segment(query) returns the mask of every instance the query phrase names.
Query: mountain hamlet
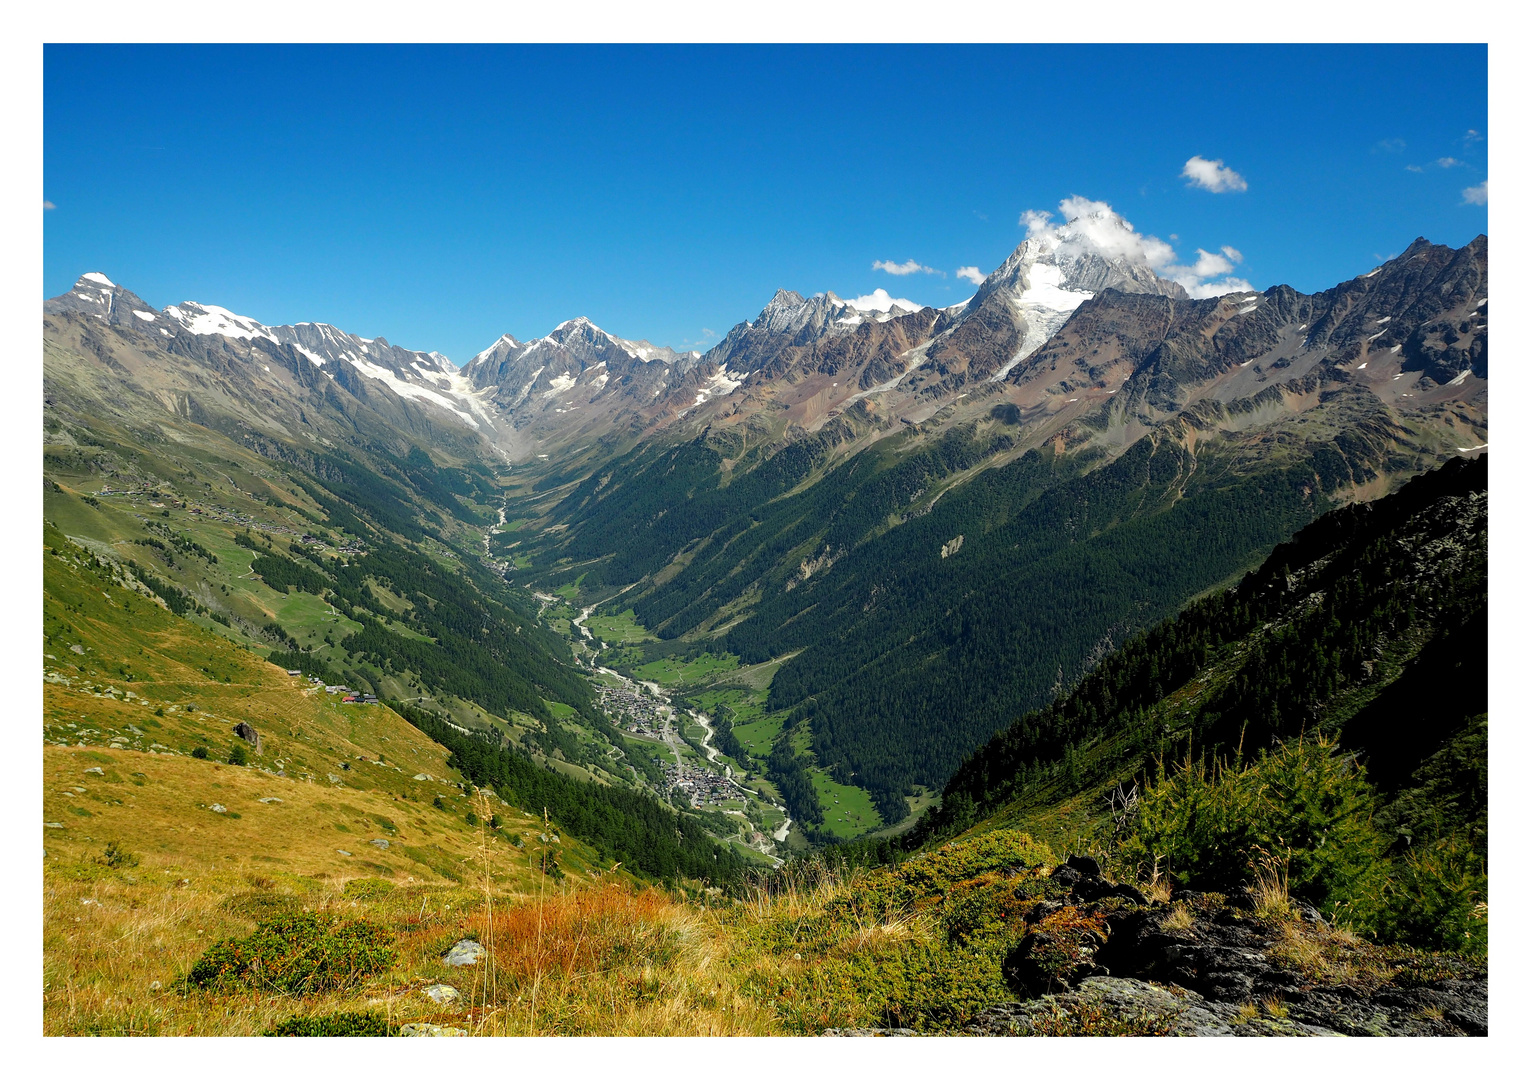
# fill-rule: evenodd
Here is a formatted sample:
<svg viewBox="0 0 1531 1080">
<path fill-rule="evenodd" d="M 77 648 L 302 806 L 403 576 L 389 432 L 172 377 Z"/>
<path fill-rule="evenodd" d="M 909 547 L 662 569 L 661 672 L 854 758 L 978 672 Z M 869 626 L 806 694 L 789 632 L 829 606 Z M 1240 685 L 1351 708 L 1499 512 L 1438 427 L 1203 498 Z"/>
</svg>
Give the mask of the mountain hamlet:
<svg viewBox="0 0 1531 1080">
<path fill-rule="evenodd" d="M 1487 1034 L 1487 237 L 1455 250 L 1422 239 L 1370 272 L 1310 296 L 1285 286 L 1199 298 L 1115 241 L 1109 214 L 1037 232 L 956 306 L 782 291 L 704 354 L 620 338 L 577 316 L 527 343 L 505 334 L 463 365 L 320 323 L 275 326 L 202 302 L 154 308 L 98 271 L 44 304 L 44 1025 L 48 1034 L 1479 1035 Z"/>
</svg>

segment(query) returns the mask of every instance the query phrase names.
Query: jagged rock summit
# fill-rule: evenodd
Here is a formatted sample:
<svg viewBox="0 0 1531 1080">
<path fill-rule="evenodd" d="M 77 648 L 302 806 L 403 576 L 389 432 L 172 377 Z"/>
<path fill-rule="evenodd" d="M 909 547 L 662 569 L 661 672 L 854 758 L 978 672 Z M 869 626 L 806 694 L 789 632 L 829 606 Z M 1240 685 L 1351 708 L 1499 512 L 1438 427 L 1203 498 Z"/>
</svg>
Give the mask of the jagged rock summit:
<svg viewBox="0 0 1531 1080">
<path fill-rule="evenodd" d="M 44 301 L 44 314 L 74 312 L 100 318 L 112 325 L 132 325 L 135 321 L 145 324 L 152 324 L 158 321 L 159 313 L 134 293 L 114 283 L 104 273 L 90 272 L 82 275 L 68 292 Z"/>
</svg>

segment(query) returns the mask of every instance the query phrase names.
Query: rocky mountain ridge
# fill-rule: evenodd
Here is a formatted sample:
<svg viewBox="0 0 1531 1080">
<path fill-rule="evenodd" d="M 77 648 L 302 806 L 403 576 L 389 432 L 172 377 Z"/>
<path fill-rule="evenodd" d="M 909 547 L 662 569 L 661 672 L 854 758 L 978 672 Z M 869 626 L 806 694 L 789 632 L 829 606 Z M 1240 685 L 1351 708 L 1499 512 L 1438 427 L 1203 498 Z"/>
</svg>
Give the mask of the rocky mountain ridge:
<svg viewBox="0 0 1531 1080">
<path fill-rule="evenodd" d="M 504 334 L 460 369 L 438 353 L 407 350 L 316 322 L 272 327 L 212 305 L 182 303 L 157 311 L 98 272 L 82 276 L 70 292 L 46 302 L 44 314 L 96 316 L 123 333 L 174 352 L 205 356 L 221 342 L 307 361 L 329 379 L 345 367 L 446 423 L 463 424 L 483 439 L 487 458 L 572 463 L 592 443 L 605 455 L 641 439 L 678 439 L 715 426 L 786 441 L 812 433 L 849 410 L 885 429 L 903 423 L 962 423 L 996 410 L 1048 438 L 1080 421 L 1117 447 L 1189 407 L 1224 427 L 1268 416 L 1272 409 L 1302 411 L 1316 394 L 1358 387 L 1393 408 L 1419 412 L 1476 400 L 1487 379 L 1487 241 L 1481 236 L 1458 252 L 1417 239 L 1399 258 L 1323 293 L 1306 296 L 1286 286 L 1197 300 L 1152 268 L 1140 252 L 1114 250 L 1098 222 L 1077 221 L 1026 239 L 966 302 L 939 310 L 885 297 L 847 301 L 828 291 L 810 298 L 780 289 L 754 319 L 737 324 L 707 353 L 681 352 L 609 334 L 581 316 L 528 343 Z"/>
</svg>

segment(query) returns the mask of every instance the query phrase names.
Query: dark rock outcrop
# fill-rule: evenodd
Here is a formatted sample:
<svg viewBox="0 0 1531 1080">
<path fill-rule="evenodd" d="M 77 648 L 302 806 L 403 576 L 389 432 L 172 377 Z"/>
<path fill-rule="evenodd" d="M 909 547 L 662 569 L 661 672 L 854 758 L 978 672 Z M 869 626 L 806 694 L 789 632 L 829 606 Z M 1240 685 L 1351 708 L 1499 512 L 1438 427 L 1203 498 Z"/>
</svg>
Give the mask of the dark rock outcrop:
<svg viewBox="0 0 1531 1080">
<path fill-rule="evenodd" d="M 246 722 L 241 722 L 232 729 L 234 734 L 249 744 L 259 753 L 261 747 L 261 738 L 257 730 Z"/>
<path fill-rule="evenodd" d="M 1066 897 L 1038 902 L 1025 915 L 1026 931 L 1001 965 L 1006 981 L 1023 1001 L 991 1007 L 965 1028 L 965 1033 L 984 1035 L 1136 1034 L 1141 1035 L 1487 1035 L 1487 972 L 1462 957 L 1377 946 L 1327 925 L 1317 910 L 1295 901 L 1284 913 L 1261 913 L 1252 897 L 1178 890 L 1168 902 L 1152 902 L 1134 887 L 1110 883 L 1093 859 L 1075 856 L 1053 870 L 1050 881 L 1070 886 Z"/>
</svg>

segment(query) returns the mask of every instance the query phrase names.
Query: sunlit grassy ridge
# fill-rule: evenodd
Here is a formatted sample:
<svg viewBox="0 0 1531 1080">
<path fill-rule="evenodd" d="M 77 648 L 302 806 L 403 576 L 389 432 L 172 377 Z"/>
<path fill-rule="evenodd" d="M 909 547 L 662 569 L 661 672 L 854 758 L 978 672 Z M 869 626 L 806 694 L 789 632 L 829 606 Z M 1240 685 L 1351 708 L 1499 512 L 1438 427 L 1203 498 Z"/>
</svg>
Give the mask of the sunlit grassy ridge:
<svg viewBox="0 0 1531 1080">
<path fill-rule="evenodd" d="M 954 1034 L 988 1008 L 1017 997 L 1005 965 L 1029 932 L 1051 933 L 1065 947 L 1071 935 L 1100 933 L 1102 912 L 1075 907 L 1065 880 L 1052 875 L 1056 854 L 1021 832 L 999 829 L 913 856 L 897 866 L 861 868 L 816 859 L 795 863 L 735 895 L 673 892 L 628 881 L 557 879 L 534 872 L 537 853 L 529 843 L 521 875 L 501 871 L 487 841 L 461 860 L 462 883 L 304 873 L 302 854 L 286 866 L 241 854 L 162 852 L 85 852 L 50 863 L 45 892 L 45 1026 L 55 1034 L 257 1034 L 278 1028 L 379 1034 L 403 1024 L 433 1024 L 475 1035 L 815 1035 L 831 1028 L 904 1027 L 926 1034 Z M 1252 916 L 1279 934 L 1272 961 L 1315 985 L 1379 987 L 1450 968 L 1424 954 L 1374 948 L 1346 932 L 1298 920 L 1283 894 L 1271 893 Z M 254 937 L 273 959 L 301 970 L 304 927 L 338 926 L 367 946 L 355 969 L 343 968 L 334 988 L 284 990 L 238 972 L 202 987 L 185 979 Z M 1057 1034 L 1150 1034 L 1147 1028 L 1116 1031 L 1113 1018 L 1059 1013 Z M 476 939 L 487 952 L 473 967 L 447 967 L 442 957 L 463 938 Z M 1158 910 L 1166 909 L 1163 881 L 1145 890 Z"/>
<path fill-rule="evenodd" d="M 174 616 L 51 528 L 45 532 L 43 776 L 46 1022 L 49 1031 L 207 1031 L 207 1017 L 143 1004 L 152 982 L 166 986 L 183 974 L 203 943 L 290 904 L 320 908 L 338 903 L 346 882 L 365 875 L 418 893 L 421 904 L 469 879 L 514 892 L 540 884 L 542 851 L 554 850 L 560 871 L 581 880 L 594 870 L 592 852 L 486 792 L 476 794 L 447 763 L 447 752 L 383 706 L 347 705 L 188 620 Z M 138 865 L 109 867 L 98 862 L 109 844 L 132 855 Z M 232 733 L 241 721 L 260 732 L 259 750 Z M 248 766 L 227 764 L 234 747 L 244 748 Z M 468 813 L 499 826 L 469 825 Z"/>
</svg>

